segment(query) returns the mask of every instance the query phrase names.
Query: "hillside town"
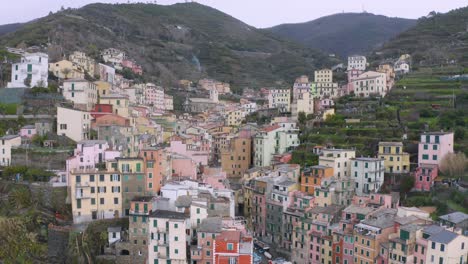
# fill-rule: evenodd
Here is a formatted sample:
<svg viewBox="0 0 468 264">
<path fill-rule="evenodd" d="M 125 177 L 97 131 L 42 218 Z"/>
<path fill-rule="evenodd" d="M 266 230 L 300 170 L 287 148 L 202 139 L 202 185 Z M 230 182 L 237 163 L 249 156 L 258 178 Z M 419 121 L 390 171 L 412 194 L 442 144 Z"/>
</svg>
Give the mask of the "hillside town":
<svg viewBox="0 0 468 264">
<path fill-rule="evenodd" d="M 440 167 L 446 156 L 454 153 L 455 140 L 453 131 L 421 131 L 417 145 L 417 156 L 410 159 L 404 135 L 400 141 L 381 140 L 371 156 L 365 156 L 354 148 L 340 148 L 330 144 L 312 146 L 310 151 L 318 160 L 313 164 L 304 166 L 293 162 L 293 151 L 301 145 L 301 135 L 305 122 L 315 124 L 334 119 L 337 101 L 344 97 L 367 98 L 384 98 L 395 88 L 395 81 L 411 71 L 411 55 L 405 55 L 372 68 L 364 55 L 349 56 L 346 64 L 315 70 L 314 76 L 298 76 L 292 86 L 265 87 L 258 90 L 246 89 L 237 100 L 224 100 L 232 95 L 230 84 L 211 79 L 180 80 L 177 89 L 197 92 L 197 97 L 182 98 L 177 106 L 170 87 L 138 81 L 138 77 L 145 74 L 144 69 L 124 51 L 111 47 L 101 51 L 99 61 L 78 50 L 58 61 L 50 61 L 47 53 L 32 49 L 7 48 L 21 59 L 11 63 L 11 80 L 3 90 L 4 98 L 49 86 L 51 79 L 58 85 L 57 93 L 62 97 L 45 116 L 28 118 L 28 122 L 17 131 L 11 127 L 1 138 L 0 165 L 4 171 L 19 165 L 35 166 L 11 153 L 19 149 L 45 148 L 52 152 L 59 151 L 65 140 L 74 147 L 70 155 L 57 160 L 63 167 L 46 170 L 54 174 L 44 183 L 52 189 L 66 189 L 66 202 L 71 210 L 68 219 L 63 212 L 56 212 L 57 223 L 48 225 L 49 236 L 55 232 L 85 232 L 88 225 L 101 221 L 105 227 L 105 243 L 99 250 L 97 258 L 115 263 L 307 263 L 342 263 L 346 264 L 395 263 L 467 263 L 468 249 L 468 214 L 458 211 L 434 217 L 434 207 L 404 207 L 400 201 L 405 193 L 389 187 L 393 177 L 412 179 L 411 191 L 430 192 L 438 183 Z M 59 250 L 49 250 L 49 257 L 59 259 L 64 257 Z M 16 173 L 11 180 L 25 183 L 24 174 Z M 335 81 L 335 74 L 345 75 L 345 81 Z"/>
</svg>

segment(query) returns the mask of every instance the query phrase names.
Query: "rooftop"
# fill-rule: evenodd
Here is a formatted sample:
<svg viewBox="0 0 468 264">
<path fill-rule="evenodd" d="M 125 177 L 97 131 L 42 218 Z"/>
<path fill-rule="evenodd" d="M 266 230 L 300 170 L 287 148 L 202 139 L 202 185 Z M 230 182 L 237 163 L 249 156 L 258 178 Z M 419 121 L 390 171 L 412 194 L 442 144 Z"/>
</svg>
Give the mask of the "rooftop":
<svg viewBox="0 0 468 264">
<path fill-rule="evenodd" d="M 374 211 L 376 209 L 369 207 L 361 207 L 357 205 L 353 205 L 353 204 L 344 209 L 344 212 L 352 214 L 362 214 L 366 215 Z"/>
<path fill-rule="evenodd" d="M 25 125 L 27 126 L 23 126 L 22 129 L 33 129 L 36 127 L 33 125 Z"/>
<path fill-rule="evenodd" d="M 453 132 L 445 132 L 442 131 L 438 132 L 425 132 L 421 134 L 423 135 L 442 135 L 453 134 Z"/>
<path fill-rule="evenodd" d="M 379 146 L 403 146 L 403 143 L 401 142 L 379 142 Z"/>
<path fill-rule="evenodd" d="M 216 240 L 233 241 L 240 241 L 241 231 L 234 231 L 228 230 L 230 231 L 222 231 L 221 234 L 216 237 Z"/>
<path fill-rule="evenodd" d="M 379 218 L 363 220 L 361 223 L 367 225 L 383 229 L 388 228 L 394 226 L 394 217 L 377 217 Z"/>
<path fill-rule="evenodd" d="M 150 217 L 158 218 L 175 219 L 184 219 L 189 218 L 189 214 L 188 216 L 187 214 L 173 211 L 161 210 L 156 210 L 150 214 Z"/>
<path fill-rule="evenodd" d="M 177 198 L 175 202 L 175 206 L 178 207 L 190 207 L 190 206 L 192 202 L 192 197 L 188 195 L 182 195 L 178 197 Z"/>
<path fill-rule="evenodd" d="M 314 207 L 307 211 L 307 212 L 314 213 L 321 213 L 331 215 L 333 215 L 339 212 L 342 208 L 341 206 L 335 205 L 329 205 L 331 206 L 324 207 L 318 206 Z"/>
<path fill-rule="evenodd" d="M 443 220 L 451 222 L 456 224 L 461 223 L 467 220 L 468 220 L 468 214 L 466 214 L 462 212 L 456 212 L 449 214 L 438 217 Z"/>
<path fill-rule="evenodd" d="M 13 139 L 19 137 L 19 135 L 6 135 L 2 137 L 0 137 L 0 140 L 8 140 Z"/>
<path fill-rule="evenodd" d="M 429 240 L 438 243 L 448 244 L 449 243 L 458 236 L 458 234 L 446 230 L 442 230 L 442 231 L 430 236 L 428 239 Z"/>
<path fill-rule="evenodd" d="M 76 144 L 87 146 L 93 146 L 99 144 L 107 144 L 107 141 L 103 140 L 83 140 L 81 141 L 80 141 Z"/>
<path fill-rule="evenodd" d="M 204 219 L 200 225 L 198 229 L 198 232 L 217 233 L 221 232 L 222 228 L 222 219 L 219 217 L 209 217 L 205 219 Z"/>
</svg>

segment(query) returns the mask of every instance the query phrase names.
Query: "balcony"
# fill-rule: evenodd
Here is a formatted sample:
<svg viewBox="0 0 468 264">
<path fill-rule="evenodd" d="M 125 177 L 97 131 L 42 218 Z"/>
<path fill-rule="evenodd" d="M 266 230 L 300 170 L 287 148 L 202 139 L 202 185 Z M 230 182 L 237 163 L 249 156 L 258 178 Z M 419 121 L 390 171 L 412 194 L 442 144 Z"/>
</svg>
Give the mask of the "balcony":
<svg viewBox="0 0 468 264">
<path fill-rule="evenodd" d="M 91 197 L 91 195 L 89 194 L 82 194 L 84 193 L 77 192 L 75 195 L 75 199 L 90 199 Z"/>
<path fill-rule="evenodd" d="M 148 211 L 143 211 L 137 210 L 139 211 L 131 210 L 129 212 L 130 215 L 142 215 L 146 216 L 144 215 L 149 215 L 150 212 Z"/>
<path fill-rule="evenodd" d="M 81 188 L 90 187 L 90 183 L 88 182 L 78 182 L 75 184 L 76 188 Z"/>
</svg>

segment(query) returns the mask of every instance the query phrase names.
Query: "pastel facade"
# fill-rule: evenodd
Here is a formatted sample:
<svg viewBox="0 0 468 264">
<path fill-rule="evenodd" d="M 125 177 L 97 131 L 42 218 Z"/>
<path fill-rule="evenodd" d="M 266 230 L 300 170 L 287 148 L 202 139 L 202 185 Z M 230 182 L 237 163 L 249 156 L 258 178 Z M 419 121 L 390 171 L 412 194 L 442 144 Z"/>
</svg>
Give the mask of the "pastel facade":
<svg viewBox="0 0 468 264">
<path fill-rule="evenodd" d="M 129 100 L 127 96 L 118 94 L 109 94 L 107 95 L 102 95 L 100 98 L 100 103 L 103 104 L 108 104 L 112 105 L 113 111 L 113 113 L 119 115 L 123 117 L 129 117 Z"/>
<path fill-rule="evenodd" d="M 371 192 L 378 192 L 383 184 L 384 180 L 384 173 L 385 169 L 384 164 L 384 160 L 379 158 L 355 158 L 350 161 L 352 162 L 351 175 L 355 182 L 355 191 L 357 195 L 362 195 Z"/>
<path fill-rule="evenodd" d="M 87 169 L 75 169 L 70 172 L 69 182 L 73 219 L 74 223 L 81 223 L 101 219 L 119 218 L 123 216 L 122 205 L 122 184 L 120 172 L 114 170 L 112 162 L 107 162 L 105 170 Z"/>
<path fill-rule="evenodd" d="M 399 142 L 379 142 L 378 151 L 378 156 L 383 159 L 384 159 L 385 163 L 385 172 L 390 173 L 405 173 L 409 172 L 410 168 L 409 154 L 403 151 L 403 143 Z"/>
<path fill-rule="evenodd" d="M 95 81 L 94 83 L 96 86 L 98 92 L 98 96 L 100 97 L 104 95 L 107 95 L 111 93 L 112 85 L 111 83 L 104 81 Z"/>
<path fill-rule="evenodd" d="M 356 153 L 355 150 L 345 149 L 323 149 L 322 154 L 319 158 L 319 165 L 333 168 L 334 177 L 338 179 L 343 178 L 351 178 L 351 168 L 352 166 L 351 159 L 355 158 Z"/>
<path fill-rule="evenodd" d="M 94 75 L 96 67 L 96 63 L 95 60 L 88 56 L 83 52 L 78 51 L 75 51 L 69 56 L 69 60 L 74 63 L 80 66 L 83 70 L 87 72 L 91 75 Z"/>
<path fill-rule="evenodd" d="M 349 56 L 348 59 L 348 63 L 347 70 L 349 71 L 354 69 L 364 71 L 366 70 L 367 62 L 367 60 L 365 56 L 353 55 L 355 56 Z"/>
<path fill-rule="evenodd" d="M 22 137 L 30 138 L 30 139 L 34 137 L 37 133 L 36 127 L 33 125 L 28 125 L 21 128 L 20 131 L 19 135 Z"/>
<path fill-rule="evenodd" d="M 188 234 L 190 230 L 189 220 L 189 216 L 183 213 L 163 210 L 156 210 L 149 215 L 149 229 L 150 241 L 148 244 L 148 263 L 168 264 L 170 263 L 183 264 L 188 263 L 187 254 L 187 246 L 190 241 L 190 238 Z"/>
<path fill-rule="evenodd" d="M 254 138 L 254 165 L 260 167 L 267 166 L 271 165 L 271 162 L 274 154 L 282 154 L 286 152 L 291 150 L 299 145 L 298 133 L 298 129 L 282 127 L 278 125 L 272 125 L 264 128 L 257 133 Z"/>
<path fill-rule="evenodd" d="M 221 232 L 215 239 L 213 249 L 213 263 L 218 264 L 227 264 L 231 263 L 246 264 L 251 264 L 253 261 L 253 238 L 250 236 L 237 230 L 227 230 Z"/>
<path fill-rule="evenodd" d="M 101 52 L 101 56 L 104 61 L 104 62 L 113 64 L 114 66 L 118 66 L 122 64 L 123 60 L 125 60 L 127 56 L 126 57 L 126 53 L 120 50 L 113 48 L 109 48 L 107 49 L 106 49 Z"/>
<path fill-rule="evenodd" d="M 250 137 L 246 137 L 238 136 L 230 140 L 230 143 L 228 148 L 221 150 L 221 163 L 222 169 L 226 172 L 229 177 L 242 177 L 246 171 L 250 168 L 251 163 L 252 147 L 252 140 Z"/>
<path fill-rule="evenodd" d="M 100 80 L 114 84 L 116 77 L 115 68 L 112 67 L 104 64 L 99 63 L 97 68 L 96 69 L 96 75 L 98 75 Z"/>
<path fill-rule="evenodd" d="M 76 79 L 83 79 L 85 76 L 84 72 L 80 66 L 70 61 L 66 60 L 62 60 L 57 62 L 51 63 L 49 63 L 49 71 L 53 73 L 57 78 L 62 79 L 69 79 L 67 78 Z"/>
<path fill-rule="evenodd" d="M 430 132 L 422 134 L 420 138 L 420 142 L 418 148 L 418 165 L 427 164 L 440 166 L 440 164 L 445 155 L 449 153 L 453 153 L 454 136 L 454 132 Z"/>
<path fill-rule="evenodd" d="M 7 83 L 7 88 L 29 88 L 37 86 L 40 87 L 48 87 L 48 55 L 44 53 L 26 53 L 22 55 L 20 62 L 12 64 L 11 77 L 11 82 Z M 28 86 L 26 80 L 31 80 Z"/>
<path fill-rule="evenodd" d="M 174 109 L 173 100 L 173 96 L 165 94 L 164 97 L 164 107 L 165 111 L 173 111 Z"/>
<path fill-rule="evenodd" d="M 270 89 L 269 88 L 267 97 L 268 101 L 268 104 L 269 108 L 278 108 L 280 112 L 289 112 L 290 110 L 291 93 L 290 89 Z"/>
<path fill-rule="evenodd" d="M 62 93 L 65 99 L 73 102 L 75 108 L 81 109 L 87 111 L 91 111 L 94 107 L 98 100 L 98 94 L 96 85 L 92 82 L 82 79 L 71 79 L 69 80 L 65 80 L 63 84 L 63 89 Z"/>
<path fill-rule="evenodd" d="M 430 191 L 434 183 L 434 180 L 437 178 L 438 174 L 438 167 L 437 165 L 425 164 L 421 164 L 413 173 L 413 177 L 415 178 L 414 189 L 420 191 Z"/>
<path fill-rule="evenodd" d="M 10 166 L 11 164 L 11 151 L 12 147 L 16 147 L 21 145 L 21 137 L 18 135 L 6 135 L 2 137 L 0 137 L 0 165 L 3 166 Z"/>
<path fill-rule="evenodd" d="M 237 126 L 241 125 L 245 117 L 245 112 L 241 110 L 233 110 L 228 112 L 227 111 L 225 118 L 226 121 L 225 122 L 227 126 Z"/>
<path fill-rule="evenodd" d="M 317 165 L 310 167 L 304 168 L 301 178 L 301 184 L 300 188 L 301 192 L 307 193 L 310 195 L 315 195 L 315 189 L 321 187 L 322 181 L 323 179 L 330 178 L 334 175 L 334 171 L 332 167 L 328 167 L 321 165 Z"/>
<path fill-rule="evenodd" d="M 384 97 L 387 93 L 387 78 L 385 73 L 383 73 L 372 71 L 362 73 L 358 78 L 354 79 L 354 94 L 359 97 L 363 97 L 378 96 Z"/>
<path fill-rule="evenodd" d="M 314 81 L 320 83 L 329 83 L 333 82 L 333 71 L 330 69 L 320 69 L 322 70 L 315 71 L 314 74 Z"/>
<path fill-rule="evenodd" d="M 83 140 L 89 139 L 90 135 L 91 123 L 91 116 L 89 112 L 84 111 L 76 109 L 72 109 L 58 106 L 57 109 L 57 134 L 59 135 L 66 136 L 73 140 L 77 142 Z"/>
<path fill-rule="evenodd" d="M 145 148 L 140 150 L 139 157 L 143 158 L 146 175 L 146 190 L 148 193 L 157 194 L 159 193 L 163 184 L 170 178 L 172 171 L 172 164 L 170 161 L 170 157 L 166 150 L 162 148 Z"/>
</svg>

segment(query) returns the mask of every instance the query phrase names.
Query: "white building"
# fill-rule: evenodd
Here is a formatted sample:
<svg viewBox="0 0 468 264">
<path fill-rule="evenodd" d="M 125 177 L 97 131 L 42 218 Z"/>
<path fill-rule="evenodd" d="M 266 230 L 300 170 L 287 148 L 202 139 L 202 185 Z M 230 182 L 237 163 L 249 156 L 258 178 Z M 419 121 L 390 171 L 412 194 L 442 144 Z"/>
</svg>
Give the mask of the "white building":
<svg viewBox="0 0 468 264">
<path fill-rule="evenodd" d="M 23 54 L 19 63 L 12 64 L 11 77 L 11 82 L 7 83 L 7 88 L 19 88 L 36 87 L 34 86 L 43 87 L 48 87 L 48 55 L 44 53 L 27 53 Z M 29 85 L 24 84 L 29 78 L 30 80 Z"/>
<path fill-rule="evenodd" d="M 9 166 L 11 163 L 11 151 L 12 147 L 20 146 L 21 144 L 21 137 L 18 135 L 6 135 L 2 137 L 0 137 L 0 166 Z"/>
<path fill-rule="evenodd" d="M 91 111 L 94 107 L 97 102 L 98 98 L 98 93 L 96 84 L 95 84 L 84 79 L 72 79 L 68 80 L 65 80 L 63 84 L 63 94 L 64 98 L 74 103 L 74 107 L 82 110 Z"/>
<path fill-rule="evenodd" d="M 178 212 L 163 210 L 156 210 L 149 215 L 149 231 L 150 239 L 148 245 L 148 263 L 169 264 L 184 264 L 188 263 L 187 254 L 187 246 L 190 241 L 189 231 L 190 229 L 190 219 L 187 214 Z"/>
<path fill-rule="evenodd" d="M 343 178 L 349 178 L 351 174 L 351 159 L 355 158 L 355 150 L 345 149 L 323 149 L 322 154 L 319 158 L 319 165 L 330 167 L 332 167 L 334 172 L 334 177 L 338 179 Z"/>
<path fill-rule="evenodd" d="M 104 62 L 113 64 L 115 68 L 120 69 L 121 71 L 122 67 L 121 65 L 123 61 L 124 60 L 127 58 L 126 53 L 120 50 L 113 48 L 108 48 L 110 49 L 106 49 L 101 52 L 101 56 L 104 61 Z"/>
<path fill-rule="evenodd" d="M 244 102 L 243 103 L 241 99 L 241 108 L 246 114 L 250 114 L 256 112 L 257 110 L 257 103 L 248 101 Z"/>
<path fill-rule="evenodd" d="M 57 108 L 57 134 L 59 135 L 66 136 L 73 140 L 77 142 L 82 140 L 89 139 L 90 130 L 91 126 L 91 116 L 89 112 L 84 111 L 76 109 L 72 109 L 59 106 Z"/>
<path fill-rule="evenodd" d="M 410 69 L 410 66 L 408 62 L 404 61 L 399 61 L 395 63 L 394 68 L 395 72 L 398 74 L 404 74 L 409 73 Z"/>
<path fill-rule="evenodd" d="M 269 108 L 278 108 L 280 112 L 289 112 L 290 110 L 291 93 L 290 89 L 285 88 L 283 89 L 269 89 L 268 92 L 268 98 Z"/>
<path fill-rule="evenodd" d="M 425 263 L 432 263 L 449 264 L 456 263 L 458 264 L 467 263 L 468 259 L 468 237 L 457 233 L 446 230 L 444 227 L 436 226 L 429 226 L 423 229 L 423 237 L 428 241 L 424 244 L 418 244 L 423 239 L 418 239 L 417 241 L 419 248 L 427 248 Z"/>
<path fill-rule="evenodd" d="M 145 88 L 143 91 L 144 97 L 143 95 L 145 105 L 152 105 L 156 111 L 164 111 L 165 109 L 165 95 L 164 90 L 163 88 L 151 83 L 147 83 Z"/>
<path fill-rule="evenodd" d="M 101 81 L 104 81 L 114 84 L 115 78 L 116 77 L 115 68 L 112 67 L 104 64 L 99 63 L 98 65 L 97 72 Z"/>
<path fill-rule="evenodd" d="M 386 75 L 387 74 L 373 71 L 364 72 L 364 73 L 354 80 L 354 90 L 355 96 L 362 97 L 368 97 L 373 95 L 378 96 L 384 97 L 387 92 L 387 88 Z"/>
<path fill-rule="evenodd" d="M 365 71 L 366 69 L 367 64 L 367 60 L 365 56 L 356 55 L 348 57 L 348 65 L 347 70 L 349 71 L 354 69 L 359 70 Z"/>
<path fill-rule="evenodd" d="M 384 163 L 384 159 L 376 158 L 366 158 L 363 157 L 351 159 L 352 164 L 351 171 L 351 176 L 354 180 L 355 184 L 355 191 L 357 195 L 361 195 L 366 194 L 370 192 L 378 192 L 383 184 L 384 182 L 384 174 L 385 170 Z"/>
<path fill-rule="evenodd" d="M 256 134 L 254 138 L 254 165 L 258 167 L 270 166 L 272 158 L 276 154 L 282 154 L 293 149 L 299 145 L 298 129 L 294 128 L 283 127 L 278 124 L 265 127 Z"/>
<path fill-rule="evenodd" d="M 165 111 L 172 111 L 174 110 L 173 101 L 173 96 L 165 94 L 164 95 L 164 105 Z"/>
</svg>

